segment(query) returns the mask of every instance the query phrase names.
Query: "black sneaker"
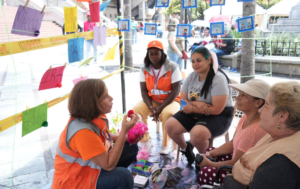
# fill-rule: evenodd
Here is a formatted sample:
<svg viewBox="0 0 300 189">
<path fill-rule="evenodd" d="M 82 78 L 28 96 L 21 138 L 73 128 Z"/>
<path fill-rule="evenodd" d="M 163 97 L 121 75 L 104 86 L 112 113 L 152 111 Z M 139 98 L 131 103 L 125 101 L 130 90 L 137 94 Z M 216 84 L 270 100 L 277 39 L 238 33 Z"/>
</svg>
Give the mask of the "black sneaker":
<svg viewBox="0 0 300 189">
<path fill-rule="evenodd" d="M 194 155 L 193 150 L 194 146 L 190 143 L 190 141 L 185 142 L 187 143 L 187 146 L 185 151 L 181 151 L 183 155 L 184 154 L 185 155 L 188 161 L 188 164 L 191 165 L 192 165 L 195 159 L 195 153 Z"/>
</svg>

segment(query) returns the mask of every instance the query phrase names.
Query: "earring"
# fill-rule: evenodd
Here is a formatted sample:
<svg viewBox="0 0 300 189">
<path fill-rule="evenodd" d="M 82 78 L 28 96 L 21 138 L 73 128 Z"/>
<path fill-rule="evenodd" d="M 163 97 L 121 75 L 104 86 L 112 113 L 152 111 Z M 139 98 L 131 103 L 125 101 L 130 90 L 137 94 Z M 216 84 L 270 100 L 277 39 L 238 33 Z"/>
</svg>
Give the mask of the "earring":
<svg viewBox="0 0 300 189">
<path fill-rule="evenodd" d="M 281 127 L 279 126 L 276 128 L 281 129 Z"/>
</svg>

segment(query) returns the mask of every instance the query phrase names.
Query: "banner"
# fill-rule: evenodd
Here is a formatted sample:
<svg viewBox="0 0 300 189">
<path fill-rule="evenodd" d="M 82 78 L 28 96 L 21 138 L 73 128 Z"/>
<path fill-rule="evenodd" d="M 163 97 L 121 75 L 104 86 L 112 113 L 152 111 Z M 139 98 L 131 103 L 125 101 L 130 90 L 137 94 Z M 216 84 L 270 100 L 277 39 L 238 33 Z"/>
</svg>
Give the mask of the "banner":
<svg viewBox="0 0 300 189">
<path fill-rule="evenodd" d="M 0 44 L 0 56 L 4 56 L 14 54 L 31 51 L 41 49 L 57 46 L 61 45 L 68 44 L 68 39 L 70 39 L 77 38 L 78 34 L 79 36 L 80 37 L 84 37 L 86 41 L 87 40 L 93 39 L 93 31 L 89 31 L 87 32 L 83 32 L 65 35 L 49 37 L 47 38 L 41 38 L 29 40 L 10 42 L 12 43 L 4 43 Z M 118 32 L 116 28 L 112 28 L 114 29 L 107 29 L 106 32 L 106 36 L 118 35 Z M 11 44 L 12 50 L 11 52 L 10 44 Z"/>
</svg>

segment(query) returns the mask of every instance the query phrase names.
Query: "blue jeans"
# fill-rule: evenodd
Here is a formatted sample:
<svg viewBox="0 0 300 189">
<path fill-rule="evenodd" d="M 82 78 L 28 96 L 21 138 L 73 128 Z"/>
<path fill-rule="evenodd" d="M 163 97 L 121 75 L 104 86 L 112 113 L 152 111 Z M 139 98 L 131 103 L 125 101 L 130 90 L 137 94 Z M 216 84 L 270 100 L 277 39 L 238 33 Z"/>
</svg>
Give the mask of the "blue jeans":
<svg viewBox="0 0 300 189">
<path fill-rule="evenodd" d="M 138 152 L 138 148 L 137 144 L 130 145 L 127 141 L 124 145 L 122 153 L 118 163 L 116 167 L 111 171 L 107 171 L 103 169 L 102 168 L 98 178 L 97 185 L 96 189 L 104 189 L 102 188 L 109 189 L 129 189 L 133 188 L 134 184 L 132 175 L 130 171 L 127 168 L 132 162 L 136 160 L 136 156 Z"/>
<path fill-rule="evenodd" d="M 167 54 L 171 61 L 175 62 L 176 63 L 180 66 L 181 69 L 183 69 L 182 61 L 182 57 L 181 59 L 177 53 L 167 53 Z"/>
<path fill-rule="evenodd" d="M 134 29 L 132 31 L 132 44 L 137 43 L 137 31 L 138 30 Z"/>
<path fill-rule="evenodd" d="M 89 40 L 86 40 L 86 48 L 85 59 L 91 58 L 90 57 L 90 52 L 91 46 L 93 46 L 94 54 L 94 61 L 97 61 L 97 46 L 94 46 L 93 41 L 93 39 Z"/>
<path fill-rule="evenodd" d="M 219 57 L 224 55 L 228 55 L 228 53 L 226 53 L 223 51 L 219 49 L 217 49 L 212 52 L 215 52 L 217 56 L 219 66 L 220 65 L 222 65 L 221 61 Z"/>
</svg>

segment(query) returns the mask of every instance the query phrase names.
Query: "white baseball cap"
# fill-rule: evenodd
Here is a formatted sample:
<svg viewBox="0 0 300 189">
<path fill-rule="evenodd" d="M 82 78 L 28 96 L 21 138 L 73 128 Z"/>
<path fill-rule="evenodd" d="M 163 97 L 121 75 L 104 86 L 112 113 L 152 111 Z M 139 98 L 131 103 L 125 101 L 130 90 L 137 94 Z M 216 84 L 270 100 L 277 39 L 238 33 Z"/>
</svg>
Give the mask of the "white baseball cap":
<svg viewBox="0 0 300 189">
<path fill-rule="evenodd" d="M 246 82 L 247 83 L 237 84 L 227 84 L 231 87 L 237 90 L 243 91 L 244 92 L 254 97 L 260 98 L 265 100 L 267 96 L 269 93 L 271 86 L 267 83 L 264 81 L 260 79 L 253 79 Z"/>
</svg>

